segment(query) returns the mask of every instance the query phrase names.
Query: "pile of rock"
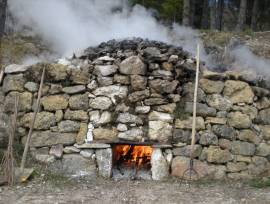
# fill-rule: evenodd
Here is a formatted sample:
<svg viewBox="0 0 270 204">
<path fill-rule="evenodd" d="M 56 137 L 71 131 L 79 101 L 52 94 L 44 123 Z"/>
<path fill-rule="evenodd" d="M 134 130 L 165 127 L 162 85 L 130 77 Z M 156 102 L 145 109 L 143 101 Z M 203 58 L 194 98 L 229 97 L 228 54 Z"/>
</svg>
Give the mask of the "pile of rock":
<svg viewBox="0 0 270 204">
<path fill-rule="evenodd" d="M 46 74 L 40 111 L 37 116 L 31 145 L 35 158 L 40 161 L 54 164 L 55 169 L 80 175 L 89 174 L 94 175 L 96 162 L 99 170 L 99 174 L 106 177 L 111 176 L 112 154 L 110 143 L 127 141 L 132 142 L 149 142 L 156 143 L 152 164 L 152 175 L 154 179 L 162 179 L 167 177 L 171 168 L 172 175 L 181 176 L 188 164 L 188 157 L 190 153 L 190 143 L 194 82 L 195 60 L 179 47 L 171 46 L 163 43 L 138 39 L 119 41 L 110 41 L 95 47 L 88 48 L 81 56 L 70 59 L 62 59 L 55 63 L 47 64 L 41 63 L 30 66 L 9 65 L 6 69 L 3 84 L 0 90 L 0 117 L 0 121 L 6 121 L 0 125 L 0 142 L 4 137 L 7 126 L 7 117 L 13 110 L 14 97 L 17 93 L 20 97 L 18 134 L 23 144 L 33 115 L 42 68 L 46 65 Z M 210 176 L 217 178 L 244 178 L 261 175 L 269 169 L 270 149 L 270 95 L 268 89 L 256 86 L 257 82 L 253 76 L 237 72 L 215 73 L 201 67 L 200 86 L 198 92 L 197 140 L 194 153 L 195 165 L 201 177 Z"/>
</svg>

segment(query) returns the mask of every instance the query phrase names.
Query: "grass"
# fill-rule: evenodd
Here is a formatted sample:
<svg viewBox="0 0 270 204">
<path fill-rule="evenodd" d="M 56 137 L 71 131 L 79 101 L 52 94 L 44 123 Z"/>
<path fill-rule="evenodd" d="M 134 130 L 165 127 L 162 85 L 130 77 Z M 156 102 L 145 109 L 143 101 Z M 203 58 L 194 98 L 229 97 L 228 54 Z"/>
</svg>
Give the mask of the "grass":
<svg viewBox="0 0 270 204">
<path fill-rule="evenodd" d="M 265 188 L 270 187 L 270 177 L 263 177 L 265 178 L 255 179 L 251 180 L 249 183 L 250 186 L 257 188 Z"/>
</svg>

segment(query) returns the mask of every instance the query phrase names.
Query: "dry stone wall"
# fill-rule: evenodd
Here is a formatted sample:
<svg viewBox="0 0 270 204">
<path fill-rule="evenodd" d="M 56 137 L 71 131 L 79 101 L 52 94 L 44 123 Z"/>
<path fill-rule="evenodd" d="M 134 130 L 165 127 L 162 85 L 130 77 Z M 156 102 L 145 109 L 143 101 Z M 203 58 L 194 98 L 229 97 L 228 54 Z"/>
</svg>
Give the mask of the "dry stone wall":
<svg viewBox="0 0 270 204">
<path fill-rule="evenodd" d="M 60 172 L 78 175 L 96 175 L 96 165 L 101 176 L 111 177 L 112 151 L 110 143 L 114 142 L 140 142 L 155 143 L 152 164 L 152 176 L 156 181 L 166 178 L 170 174 L 180 177 L 188 166 L 189 162 L 193 103 L 195 60 L 179 47 L 170 46 L 163 43 L 138 39 L 119 41 L 109 41 L 98 46 L 88 48 L 81 56 L 70 59 L 62 59 L 54 63 L 39 63 L 31 66 L 11 65 L 6 67 L 4 80 L 0 88 L 0 147 L 4 147 L 10 125 L 8 117 L 12 113 L 14 104 L 14 96 L 18 94 L 20 98 L 17 136 L 24 145 L 31 122 L 35 106 L 42 69 L 46 67 L 45 83 L 43 87 L 40 111 L 37 116 L 31 143 L 31 151 L 34 158 L 40 162 L 50 163 L 53 169 Z M 223 73 L 212 72 L 201 66 L 200 80 L 198 93 L 197 116 L 197 131 L 194 155 L 196 168 L 200 178 L 207 177 L 218 179 L 229 178 L 235 179 L 248 178 L 269 174 L 270 146 L 270 97 L 269 90 L 259 86 L 255 76 L 242 72 L 230 71 Z"/>
</svg>

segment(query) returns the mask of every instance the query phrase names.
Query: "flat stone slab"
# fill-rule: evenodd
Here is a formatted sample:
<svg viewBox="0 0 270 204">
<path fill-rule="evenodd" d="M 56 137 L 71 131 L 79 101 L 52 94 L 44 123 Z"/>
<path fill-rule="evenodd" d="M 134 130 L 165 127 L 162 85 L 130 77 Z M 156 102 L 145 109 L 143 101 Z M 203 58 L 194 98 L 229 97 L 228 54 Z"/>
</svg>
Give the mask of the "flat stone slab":
<svg viewBox="0 0 270 204">
<path fill-rule="evenodd" d="M 25 65 L 24 65 L 10 64 L 12 65 L 8 65 L 5 69 L 5 73 L 7 74 L 18 73 L 24 72 L 30 67 Z"/>
<path fill-rule="evenodd" d="M 168 144 L 155 144 L 151 146 L 153 147 L 151 148 L 162 148 L 160 149 L 168 148 L 172 148 L 172 145 Z"/>
<path fill-rule="evenodd" d="M 85 143 L 81 145 L 76 144 L 74 145 L 76 148 L 83 149 L 101 149 L 110 148 L 111 146 L 111 145 L 103 143 Z"/>
</svg>

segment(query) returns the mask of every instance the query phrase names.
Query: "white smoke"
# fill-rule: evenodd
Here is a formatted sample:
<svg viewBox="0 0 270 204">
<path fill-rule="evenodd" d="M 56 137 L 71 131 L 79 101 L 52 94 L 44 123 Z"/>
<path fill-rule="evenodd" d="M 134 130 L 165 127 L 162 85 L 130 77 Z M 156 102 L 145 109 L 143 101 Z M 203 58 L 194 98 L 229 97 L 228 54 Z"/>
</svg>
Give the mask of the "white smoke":
<svg viewBox="0 0 270 204">
<path fill-rule="evenodd" d="M 39 0 L 9 0 L 9 8 L 12 14 L 17 20 L 17 24 L 22 27 L 30 27 L 34 32 L 40 36 L 58 52 L 64 55 L 71 53 L 90 46 L 98 45 L 99 43 L 113 39 L 120 39 L 130 37 L 140 37 L 172 43 L 171 35 L 168 28 L 157 22 L 150 12 L 141 6 L 137 5 L 131 9 L 126 0 Z M 196 32 L 175 26 L 176 30 L 185 31 L 185 35 L 181 36 L 182 38 L 186 36 L 188 39 L 196 37 Z M 190 45 L 186 47 L 191 51 Z"/>
</svg>

